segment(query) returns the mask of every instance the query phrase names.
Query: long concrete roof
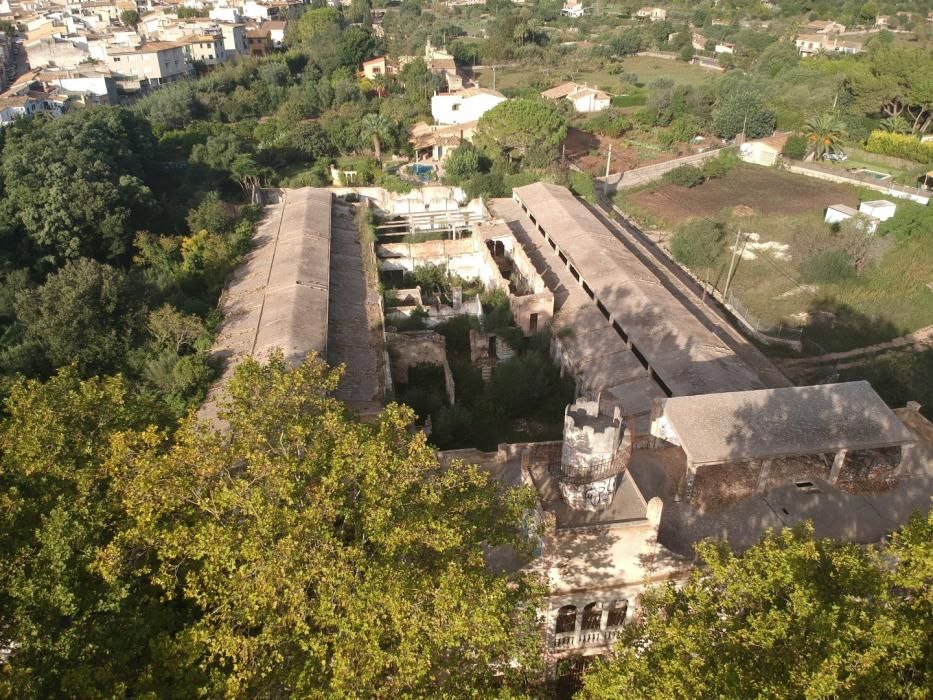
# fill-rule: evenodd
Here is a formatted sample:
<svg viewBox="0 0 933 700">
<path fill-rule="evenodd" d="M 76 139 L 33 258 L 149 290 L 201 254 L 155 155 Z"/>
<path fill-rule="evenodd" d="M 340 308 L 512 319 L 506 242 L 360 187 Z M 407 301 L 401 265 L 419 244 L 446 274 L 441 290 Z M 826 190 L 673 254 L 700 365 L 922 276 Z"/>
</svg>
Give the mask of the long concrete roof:
<svg viewBox="0 0 933 700">
<path fill-rule="evenodd" d="M 664 401 L 663 413 L 692 465 L 745 461 L 835 452 L 841 449 L 854 450 L 896 446 L 915 442 L 917 438 L 894 414 L 866 381 L 714 394 L 700 396 L 674 397 Z"/>
<path fill-rule="evenodd" d="M 755 372 L 738 357 L 715 333 L 710 330 L 664 286 L 640 260 L 633 254 L 566 188 L 548 183 L 537 183 L 514 189 L 513 196 L 554 243 L 593 294 L 628 337 L 673 395 L 686 395 L 763 388 L 763 384 Z"/>
<path fill-rule="evenodd" d="M 552 330 L 558 344 L 563 350 L 563 356 L 583 391 L 592 394 L 603 392 L 612 396 L 628 415 L 648 414 L 653 399 L 665 396 L 660 387 L 652 380 L 647 371 L 626 346 L 623 340 L 572 276 L 557 254 L 525 219 L 518 203 L 510 199 L 497 199 L 490 202 L 491 212 L 505 220 L 548 287 L 555 294 L 555 314 L 552 320 Z"/>
<path fill-rule="evenodd" d="M 329 301 L 332 195 L 328 190 L 309 188 L 283 191 L 280 201 L 268 207 L 266 215 L 253 237 L 253 248 L 234 273 L 221 298 L 220 307 L 223 317 L 212 353 L 224 366 L 221 379 L 215 386 L 201 413 L 212 418 L 214 396 L 244 357 L 265 358 L 275 348 L 280 348 L 289 362 L 297 365 L 312 351 L 325 355 L 327 346 Z"/>
</svg>

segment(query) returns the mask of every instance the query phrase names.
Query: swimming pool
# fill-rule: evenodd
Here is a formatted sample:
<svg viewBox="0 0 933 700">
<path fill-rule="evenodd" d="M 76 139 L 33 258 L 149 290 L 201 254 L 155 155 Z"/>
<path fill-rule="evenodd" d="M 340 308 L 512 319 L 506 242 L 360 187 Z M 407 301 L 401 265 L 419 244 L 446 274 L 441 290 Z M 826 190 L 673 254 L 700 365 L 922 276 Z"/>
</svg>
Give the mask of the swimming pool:
<svg viewBox="0 0 933 700">
<path fill-rule="evenodd" d="M 430 179 L 432 171 L 434 170 L 434 166 L 425 164 L 415 164 L 408 166 L 409 171 L 422 182 L 426 182 Z"/>
<path fill-rule="evenodd" d="M 891 179 L 891 175 L 883 172 L 862 168 L 853 170 L 854 173 L 868 177 L 876 180 L 883 181 Z"/>
</svg>

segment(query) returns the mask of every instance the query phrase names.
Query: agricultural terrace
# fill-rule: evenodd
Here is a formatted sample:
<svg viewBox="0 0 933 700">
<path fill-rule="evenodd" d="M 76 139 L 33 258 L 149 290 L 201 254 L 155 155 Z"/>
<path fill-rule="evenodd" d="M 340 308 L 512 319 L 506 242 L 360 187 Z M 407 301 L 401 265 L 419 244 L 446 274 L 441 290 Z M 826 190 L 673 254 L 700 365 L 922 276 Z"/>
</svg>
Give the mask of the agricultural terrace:
<svg viewBox="0 0 933 700">
<path fill-rule="evenodd" d="M 857 205 L 860 200 L 884 198 L 880 192 L 852 188 L 743 163 L 724 175 L 689 189 L 663 181 L 637 191 L 617 194 L 618 205 L 657 230 L 659 239 L 697 275 L 723 291 L 738 231 L 747 234 L 730 288 L 764 327 L 793 326 L 803 328 L 804 353 L 814 355 L 862 347 L 895 338 L 933 323 L 933 246 L 929 236 L 865 235 L 851 226 L 830 226 L 823 221 L 825 207 L 831 204 Z M 677 251 L 679 242 L 704 240 L 703 246 Z M 899 209 L 908 213 L 918 206 L 897 200 Z M 712 226 L 719 228 L 716 236 L 703 233 Z"/>
</svg>

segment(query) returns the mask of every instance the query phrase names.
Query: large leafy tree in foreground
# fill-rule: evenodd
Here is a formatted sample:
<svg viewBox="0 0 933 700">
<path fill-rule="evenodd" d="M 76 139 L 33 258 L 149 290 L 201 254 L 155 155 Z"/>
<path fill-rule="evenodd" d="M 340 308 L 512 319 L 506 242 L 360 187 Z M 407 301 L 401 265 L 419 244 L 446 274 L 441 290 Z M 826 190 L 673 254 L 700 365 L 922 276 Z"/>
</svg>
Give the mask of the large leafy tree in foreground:
<svg viewBox="0 0 933 700">
<path fill-rule="evenodd" d="M 582 698 L 706 698 L 928 698 L 933 659 L 933 512 L 927 517 L 916 516 L 894 538 L 883 558 L 874 549 L 812 538 L 812 528 L 804 526 L 768 535 L 740 557 L 722 545 L 707 541 L 697 547 L 704 564 L 681 589 L 672 585 L 653 588 L 644 597 L 642 619 L 629 627 L 609 658 L 587 673 Z"/>
<path fill-rule="evenodd" d="M 80 381 L 74 368 L 66 368 L 44 384 L 32 380 L 14 385 L 4 406 L 6 415 L 0 430 L 0 647 L 12 652 L 8 663 L 0 665 L 0 697 L 19 698 L 79 697 L 191 697 L 194 689 L 202 686 L 199 667 L 188 662 L 182 646 L 173 641 L 188 619 L 184 607 L 163 601 L 159 589 L 147 579 L 144 560 L 137 559 L 119 576 L 103 576 L 99 554 L 127 524 L 126 516 L 105 468 L 111 436 L 120 431 L 140 429 L 155 417 L 154 405 L 133 398 L 120 377 Z"/>
<path fill-rule="evenodd" d="M 409 430 L 414 415 L 407 409 L 391 405 L 374 425 L 358 423 L 330 396 L 340 376 L 315 358 L 292 370 L 279 355 L 266 365 L 245 361 L 229 384 L 230 398 L 222 412 L 224 431 L 190 416 L 173 435 L 149 424 L 156 417 L 152 406 L 134 397 L 120 378 L 80 380 L 73 369 L 65 369 L 46 383 L 26 382 L 13 388 L 0 434 L 0 648 L 11 655 L 0 669 L 0 697 L 514 697 L 522 693 L 525 677 L 535 677 L 540 655 L 533 582 L 493 573 L 484 563 L 484 546 L 509 543 L 522 550 L 527 542 L 520 526 L 531 502 L 528 492 L 503 490 L 481 470 L 458 463 L 442 469 L 423 435 Z"/>
<path fill-rule="evenodd" d="M 200 614 L 185 634 L 201 650 L 230 695 L 325 697 L 488 697 L 522 682 L 510 661 L 530 670 L 539 658 L 531 583 L 491 573 L 483 559 L 484 544 L 526 545 L 520 525 L 531 503 L 528 492 L 503 490 L 478 469 L 461 464 L 442 469 L 422 433 L 409 430 L 414 415 L 406 408 L 390 405 L 373 426 L 348 419 L 343 406 L 330 396 L 340 376 L 313 357 L 295 370 L 277 356 L 264 365 L 247 360 L 229 384 L 230 399 L 220 414 L 229 427 L 223 433 L 192 418 L 185 422 L 172 440 L 156 429 L 121 436 L 110 461 L 111 476 L 121 487 L 124 506 L 133 523 L 107 551 L 111 575 L 120 577 L 131 553 L 147 552 L 154 562 L 152 577 L 170 599 L 194 605 Z"/>
</svg>

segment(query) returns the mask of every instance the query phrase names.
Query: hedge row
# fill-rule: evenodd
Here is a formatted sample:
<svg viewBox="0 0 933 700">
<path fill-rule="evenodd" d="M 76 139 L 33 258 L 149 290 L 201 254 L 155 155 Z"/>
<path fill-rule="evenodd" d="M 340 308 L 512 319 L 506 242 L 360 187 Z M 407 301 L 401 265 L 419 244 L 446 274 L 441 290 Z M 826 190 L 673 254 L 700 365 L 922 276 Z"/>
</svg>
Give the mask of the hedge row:
<svg viewBox="0 0 933 700">
<path fill-rule="evenodd" d="M 933 143 L 921 143 L 920 139 L 911 135 L 897 134 L 879 130 L 875 130 L 870 135 L 866 143 L 865 148 L 868 152 L 911 160 L 922 163 L 933 163 Z"/>
</svg>

